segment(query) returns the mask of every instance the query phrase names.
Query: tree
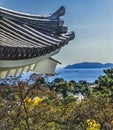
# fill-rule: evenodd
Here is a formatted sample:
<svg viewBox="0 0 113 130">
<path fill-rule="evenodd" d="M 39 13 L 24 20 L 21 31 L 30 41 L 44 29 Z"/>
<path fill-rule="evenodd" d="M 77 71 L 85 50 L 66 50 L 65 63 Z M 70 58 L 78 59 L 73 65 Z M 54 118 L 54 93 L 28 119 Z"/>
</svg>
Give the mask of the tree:
<svg viewBox="0 0 113 130">
<path fill-rule="evenodd" d="M 111 98 L 113 97 L 113 69 L 107 69 L 109 70 L 104 70 L 105 75 L 99 77 L 97 83 L 97 85 L 94 89 L 94 91 L 98 93 L 98 92 L 105 97 L 105 96 Z"/>
</svg>

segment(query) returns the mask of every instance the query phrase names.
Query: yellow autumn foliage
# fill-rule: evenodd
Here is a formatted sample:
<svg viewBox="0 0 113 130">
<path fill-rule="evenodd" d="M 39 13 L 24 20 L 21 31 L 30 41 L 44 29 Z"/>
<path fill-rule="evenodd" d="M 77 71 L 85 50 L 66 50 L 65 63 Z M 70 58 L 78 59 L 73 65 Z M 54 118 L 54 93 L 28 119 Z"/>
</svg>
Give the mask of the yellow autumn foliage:
<svg viewBox="0 0 113 130">
<path fill-rule="evenodd" d="M 28 108 L 29 111 L 31 111 L 38 105 L 43 101 L 43 98 L 37 97 L 33 98 L 27 97 L 24 99 L 24 104 L 26 108 Z"/>
<path fill-rule="evenodd" d="M 89 119 L 88 118 L 87 123 L 88 126 L 86 130 L 100 130 L 100 124 L 94 120 Z"/>
<path fill-rule="evenodd" d="M 113 125 L 113 119 L 111 122 L 111 125 Z"/>
</svg>

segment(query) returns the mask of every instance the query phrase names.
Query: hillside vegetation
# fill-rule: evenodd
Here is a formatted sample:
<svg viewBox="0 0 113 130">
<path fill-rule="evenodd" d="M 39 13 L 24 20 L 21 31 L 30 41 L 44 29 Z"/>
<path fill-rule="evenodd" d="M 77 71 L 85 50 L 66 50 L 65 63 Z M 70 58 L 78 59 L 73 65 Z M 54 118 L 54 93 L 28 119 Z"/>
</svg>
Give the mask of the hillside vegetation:
<svg viewBox="0 0 113 130">
<path fill-rule="evenodd" d="M 16 85 L 8 86 L 10 85 L 0 84 L 0 130 L 112 130 L 113 128 L 113 69 L 109 69 L 104 71 L 105 75 L 99 77 L 97 81 L 95 81 L 95 87 L 91 87 L 90 84 L 85 81 L 76 82 L 72 80 L 68 82 L 62 79 L 58 78 L 51 83 L 47 83 L 43 77 L 37 75 L 37 77 L 34 84 L 30 85 L 28 83 L 20 82 Z M 74 95 L 80 92 L 85 98 L 80 102 Z"/>
</svg>

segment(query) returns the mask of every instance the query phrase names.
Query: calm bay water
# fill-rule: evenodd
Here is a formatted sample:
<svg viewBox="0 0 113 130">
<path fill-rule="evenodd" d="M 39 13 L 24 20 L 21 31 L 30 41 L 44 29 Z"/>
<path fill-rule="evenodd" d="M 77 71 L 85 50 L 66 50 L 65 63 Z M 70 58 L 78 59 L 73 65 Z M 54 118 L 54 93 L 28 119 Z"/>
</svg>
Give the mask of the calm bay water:
<svg viewBox="0 0 113 130">
<path fill-rule="evenodd" d="M 57 69 L 56 72 L 58 75 L 54 76 L 49 78 L 49 81 L 51 81 L 55 79 L 56 78 L 62 78 L 66 80 L 67 81 L 73 80 L 77 81 L 77 82 L 81 80 L 85 80 L 90 83 L 92 83 L 96 80 L 97 80 L 100 75 L 104 75 L 104 71 L 103 73 L 104 68 L 95 68 L 93 69 Z"/>
</svg>

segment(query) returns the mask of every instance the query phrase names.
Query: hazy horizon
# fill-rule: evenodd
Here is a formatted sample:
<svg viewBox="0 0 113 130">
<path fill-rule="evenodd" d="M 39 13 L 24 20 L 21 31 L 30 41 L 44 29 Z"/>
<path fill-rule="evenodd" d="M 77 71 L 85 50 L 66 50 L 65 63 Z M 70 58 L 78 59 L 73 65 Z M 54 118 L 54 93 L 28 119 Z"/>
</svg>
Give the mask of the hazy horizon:
<svg viewBox="0 0 113 130">
<path fill-rule="evenodd" d="M 79 62 L 66 65 L 62 66 L 63 65 L 58 65 L 58 67 L 67 67 L 65 66 L 71 65 L 83 63 L 99 63 L 104 65 L 107 64 L 113 64 L 113 62 L 108 62 L 104 63 L 100 62 L 96 62 L 92 61 L 93 62 L 89 61 L 82 61 L 84 62 Z"/>
<path fill-rule="evenodd" d="M 71 1 L 66 0 L 60 1 L 62 0 L 34 0 L 30 1 L 26 0 L 0 0 L 0 6 L 18 11 L 26 13 L 37 14 L 45 14 L 52 13 L 57 10 L 60 6 L 64 5 L 66 9 L 66 13 L 63 17 L 65 23 L 69 28 L 70 31 L 74 31 L 76 36 L 74 40 L 72 41 L 66 46 L 61 49 L 60 53 L 54 56 L 54 58 L 62 63 L 62 66 L 67 66 L 65 65 L 83 62 L 92 62 L 109 63 L 113 63 L 113 12 L 113 0 L 97 0 L 93 1 L 89 0 L 69 0 Z"/>
</svg>

